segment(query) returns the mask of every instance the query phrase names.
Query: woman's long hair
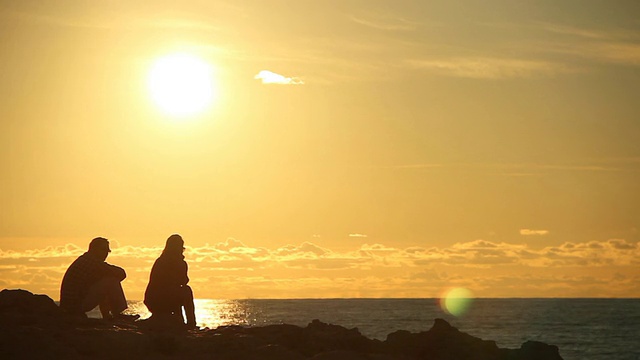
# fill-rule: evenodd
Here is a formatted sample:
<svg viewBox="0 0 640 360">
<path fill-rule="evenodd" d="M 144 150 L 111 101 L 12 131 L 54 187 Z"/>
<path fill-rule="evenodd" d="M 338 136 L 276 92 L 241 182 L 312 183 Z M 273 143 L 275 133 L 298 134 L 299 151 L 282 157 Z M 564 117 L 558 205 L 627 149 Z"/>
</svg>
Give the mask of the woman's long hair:
<svg viewBox="0 0 640 360">
<path fill-rule="evenodd" d="M 182 238 L 179 234 L 172 234 L 167 240 L 165 246 L 161 256 L 166 257 L 184 259 L 183 250 L 184 252 L 184 242 Z"/>
</svg>

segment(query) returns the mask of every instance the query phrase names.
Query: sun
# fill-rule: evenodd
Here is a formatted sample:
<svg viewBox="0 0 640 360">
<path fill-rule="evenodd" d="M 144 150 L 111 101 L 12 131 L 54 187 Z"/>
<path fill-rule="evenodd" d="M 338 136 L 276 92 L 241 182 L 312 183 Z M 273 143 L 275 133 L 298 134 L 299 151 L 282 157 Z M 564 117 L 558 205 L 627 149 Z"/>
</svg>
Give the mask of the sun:
<svg viewBox="0 0 640 360">
<path fill-rule="evenodd" d="M 160 110 L 168 115 L 176 117 L 185 117 L 195 115 L 202 112 L 211 106 L 217 95 L 215 90 L 211 65 L 197 56 L 184 53 L 177 53 L 164 56 L 155 61 L 150 70 L 148 80 L 148 86 L 151 97 Z"/>
</svg>

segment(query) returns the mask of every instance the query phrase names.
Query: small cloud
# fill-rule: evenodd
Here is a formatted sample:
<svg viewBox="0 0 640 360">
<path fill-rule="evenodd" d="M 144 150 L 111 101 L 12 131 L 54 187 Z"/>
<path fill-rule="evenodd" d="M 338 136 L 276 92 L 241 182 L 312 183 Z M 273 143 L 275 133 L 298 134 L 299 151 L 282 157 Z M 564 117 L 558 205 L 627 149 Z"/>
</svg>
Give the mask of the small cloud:
<svg viewBox="0 0 640 360">
<path fill-rule="evenodd" d="M 299 246 L 298 249 L 302 252 L 308 253 L 312 253 L 318 256 L 326 254 L 329 250 L 320 247 L 312 243 L 308 242 L 305 242 Z"/>
<path fill-rule="evenodd" d="M 302 80 L 296 77 L 286 77 L 282 75 L 266 70 L 261 70 L 258 74 L 254 76 L 254 79 L 261 80 L 263 84 L 271 84 L 292 85 L 301 85 L 305 83 Z"/>
<path fill-rule="evenodd" d="M 613 248 L 617 249 L 618 250 L 629 250 L 636 249 L 636 248 L 640 249 L 640 245 L 631 243 L 623 239 L 610 239 L 609 241 L 608 239 L 608 244 Z"/>
<path fill-rule="evenodd" d="M 351 20 L 361 25 L 381 30 L 400 31 L 406 31 L 415 30 L 417 27 L 417 23 L 399 17 L 383 16 L 374 16 L 370 18 L 351 16 Z"/>
<path fill-rule="evenodd" d="M 584 28 L 573 27 L 569 26 L 562 25 L 548 24 L 542 24 L 543 29 L 550 32 L 563 35 L 569 35 L 584 38 L 594 39 L 601 40 L 608 40 L 612 37 L 606 34 L 606 33 Z"/>
<path fill-rule="evenodd" d="M 482 249 L 499 248 L 499 244 L 494 243 L 489 241 L 481 240 L 483 239 L 480 239 L 476 240 L 464 243 L 457 243 L 452 246 L 453 248 L 468 249 Z"/>
<path fill-rule="evenodd" d="M 319 246 L 309 242 L 305 242 L 299 246 L 288 245 L 281 247 L 271 252 L 272 255 L 281 259 L 282 261 L 282 257 L 295 258 L 304 258 L 308 259 L 311 257 L 315 257 L 324 255 L 331 252 L 330 250 L 319 247 Z"/>
<path fill-rule="evenodd" d="M 148 27 L 152 27 L 181 30 L 182 29 L 188 29 L 208 31 L 216 31 L 220 29 L 215 26 L 205 22 L 196 21 L 196 20 L 185 19 L 169 18 L 157 19 L 153 18 L 144 22 Z"/>
<path fill-rule="evenodd" d="M 382 244 L 376 244 L 368 245 L 370 244 L 366 244 L 362 245 L 361 250 L 368 251 L 382 251 L 393 252 L 397 252 L 398 250 L 397 248 L 389 247 Z"/>
<path fill-rule="evenodd" d="M 550 75 L 556 73 L 569 71 L 564 66 L 548 62 L 523 59 L 496 58 L 484 57 L 476 58 L 425 59 L 417 60 L 409 60 L 407 63 L 411 66 L 418 69 L 422 69 L 448 76 L 479 79 L 494 79 L 527 78 L 536 75 Z"/>
<path fill-rule="evenodd" d="M 350 237 L 365 238 L 369 237 L 368 236 L 364 234 L 354 233 L 353 233 L 348 235 Z"/>
<path fill-rule="evenodd" d="M 219 243 L 214 246 L 216 249 L 224 251 L 229 251 L 236 248 L 245 248 L 246 246 L 245 244 L 238 240 L 234 238 L 228 237 L 224 243 Z"/>
<path fill-rule="evenodd" d="M 520 232 L 520 234 L 525 236 L 536 235 L 546 235 L 550 232 L 547 230 L 539 230 L 525 229 L 521 229 Z"/>
<path fill-rule="evenodd" d="M 427 163 L 423 164 L 411 164 L 401 165 L 395 166 L 395 168 L 402 169 L 418 169 L 437 168 L 441 168 L 445 166 L 444 164 L 432 163 Z"/>
</svg>

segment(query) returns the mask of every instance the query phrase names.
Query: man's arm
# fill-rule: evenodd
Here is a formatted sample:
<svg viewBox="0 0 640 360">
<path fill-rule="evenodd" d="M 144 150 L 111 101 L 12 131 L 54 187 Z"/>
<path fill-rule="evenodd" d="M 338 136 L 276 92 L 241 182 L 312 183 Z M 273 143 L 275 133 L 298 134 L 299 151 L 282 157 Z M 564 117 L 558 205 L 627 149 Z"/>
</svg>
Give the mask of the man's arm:
<svg viewBox="0 0 640 360">
<path fill-rule="evenodd" d="M 104 265 L 105 271 L 104 271 L 106 276 L 109 276 L 114 277 L 120 281 L 123 281 L 126 277 L 126 273 L 124 269 L 114 265 L 109 264 L 105 262 Z"/>
</svg>

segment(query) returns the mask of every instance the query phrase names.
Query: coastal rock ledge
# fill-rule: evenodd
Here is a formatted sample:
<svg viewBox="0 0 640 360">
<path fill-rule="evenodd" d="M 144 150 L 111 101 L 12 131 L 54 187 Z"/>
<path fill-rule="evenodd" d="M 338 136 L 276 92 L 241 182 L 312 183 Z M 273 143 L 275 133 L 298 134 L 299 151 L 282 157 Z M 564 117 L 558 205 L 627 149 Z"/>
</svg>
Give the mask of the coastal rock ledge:
<svg viewBox="0 0 640 360">
<path fill-rule="evenodd" d="M 494 341 L 484 340 L 461 332 L 442 319 L 436 319 L 432 328 L 427 331 L 416 333 L 401 330 L 389 334 L 384 342 L 361 335 L 357 328 L 351 329 L 314 320 L 305 327 L 286 324 L 257 327 L 225 326 L 209 330 L 153 330 L 144 321 L 126 324 L 94 319 L 76 319 L 63 314 L 52 299 L 45 295 L 36 295 L 24 290 L 5 290 L 0 291 L 0 359 L 172 359 L 269 360 L 273 359 L 292 360 L 312 359 L 317 360 L 414 360 L 562 360 L 556 346 L 534 341 L 525 342 L 519 349 L 499 349 Z"/>
</svg>

